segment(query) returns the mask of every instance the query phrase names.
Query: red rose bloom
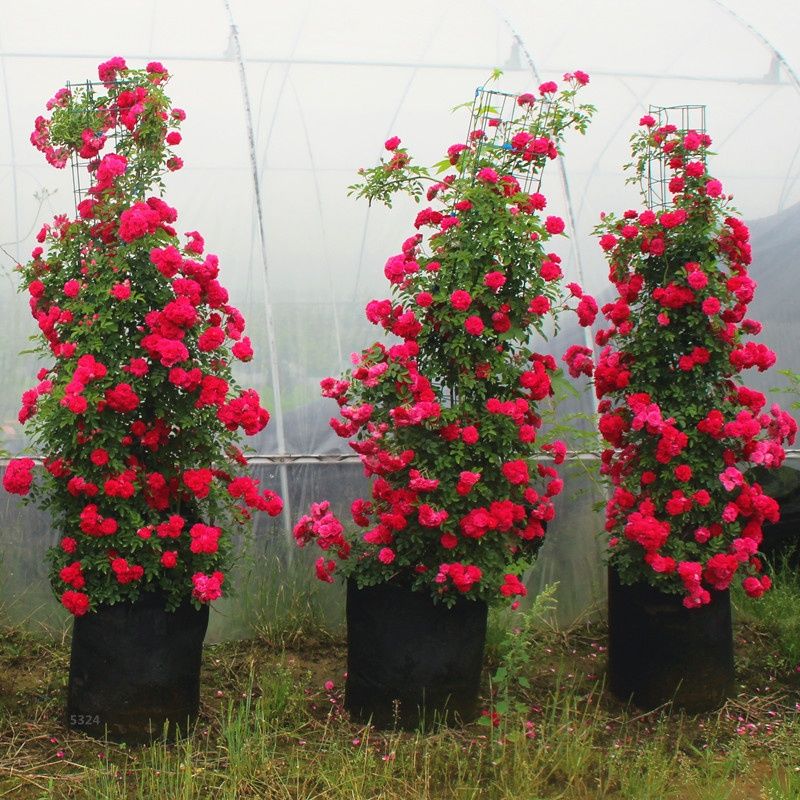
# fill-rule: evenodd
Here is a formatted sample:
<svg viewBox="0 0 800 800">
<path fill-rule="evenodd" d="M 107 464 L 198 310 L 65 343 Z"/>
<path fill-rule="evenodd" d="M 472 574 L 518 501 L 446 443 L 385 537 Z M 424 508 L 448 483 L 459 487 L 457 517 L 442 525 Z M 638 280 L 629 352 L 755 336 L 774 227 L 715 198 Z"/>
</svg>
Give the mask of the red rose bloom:
<svg viewBox="0 0 800 800">
<path fill-rule="evenodd" d="M 90 459 L 95 466 L 102 466 L 108 463 L 109 459 L 108 451 L 102 448 L 95 448 L 90 455 Z"/>
<path fill-rule="evenodd" d="M 3 485 L 6 491 L 13 494 L 26 495 L 29 493 L 33 480 L 32 472 L 34 465 L 34 461 L 29 458 L 24 458 L 20 459 L 12 459 L 9 463 L 3 477 Z"/>
<path fill-rule="evenodd" d="M 207 468 L 184 471 L 182 480 L 185 486 L 193 493 L 196 498 L 201 499 L 208 496 L 213 478 L 213 471 Z"/>
<path fill-rule="evenodd" d="M 232 348 L 232 352 L 235 357 L 243 362 L 248 362 L 252 360 L 254 353 L 249 337 L 244 337 L 243 339 L 235 343 Z"/>
<path fill-rule="evenodd" d="M 206 352 L 213 350 L 221 346 L 225 339 L 225 333 L 220 327 L 210 327 L 203 331 L 198 340 L 198 346 L 201 351 Z"/>
<path fill-rule="evenodd" d="M 114 388 L 106 390 L 105 394 L 105 398 L 110 408 L 121 413 L 127 413 L 136 409 L 139 404 L 139 398 L 130 385 L 126 383 L 119 383 Z"/>
<path fill-rule="evenodd" d="M 76 617 L 85 615 L 89 610 L 90 602 L 87 594 L 80 592 L 71 590 L 67 590 L 61 594 L 61 602 L 65 609 Z"/>
<path fill-rule="evenodd" d="M 510 483 L 515 485 L 528 484 L 530 481 L 530 477 L 527 463 L 522 460 L 517 460 L 504 463 L 501 469 L 502 473 Z"/>
<path fill-rule="evenodd" d="M 192 526 L 190 533 L 191 540 L 190 549 L 192 553 L 215 553 L 218 549 L 218 543 L 222 532 L 220 528 L 199 523 Z"/>
<path fill-rule="evenodd" d="M 483 331 L 485 326 L 480 317 L 476 316 L 470 316 L 464 321 L 464 326 L 468 334 L 476 336 L 480 335 Z"/>
<path fill-rule="evenodd" d="M 554 216 L 548 216 L 545 222 L 545 230 L 552 235 L 562 234 L 565 229 L 565 223 L 560 217 Z"/>
<path fill-rule="evenodd" d="M 472 299 L 468 291 L 460 290 L 456 290 L 450 295 L 450 300 L 452 307 L 460 311 L 465 311 L 471 305 Z"/>
</svg>

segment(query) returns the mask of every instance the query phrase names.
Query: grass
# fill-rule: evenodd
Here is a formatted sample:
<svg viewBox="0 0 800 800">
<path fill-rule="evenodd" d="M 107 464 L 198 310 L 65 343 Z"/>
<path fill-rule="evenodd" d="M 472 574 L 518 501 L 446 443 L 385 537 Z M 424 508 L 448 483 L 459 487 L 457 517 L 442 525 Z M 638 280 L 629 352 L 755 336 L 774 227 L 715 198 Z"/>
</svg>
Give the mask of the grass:
<svg viewBox="0 0 800 800">
<path fill-rule="evenodd" d="M 605 633 L 600 623 L 584 621 L 567 631 L 531 624 L 532 614 L 516 617 L 509 636 L 505 619 L 495 618 L 489 639 L 484 697 L 486 710 L 502 711 L 494 726 L 488 716 L 460 729 L 440 729 L 428 734 L 378 731 L 351 723 L 341 707 L 345 650 L 341 632 L 321 625 L 312 603 L 288 590 L 281 602 L 283 615 L 258 619 L 251 639 L 208 646 L 205 650 L 201 712 L 194 735 L 179 743 L 130 748 L 99 742 L 65 730 L 61 724 L 69 646 L 18 627 L 0 629 L 0 798 L 19 800 L 82 798 L 94 800 L 174 800 L 254 798 L 476 800 L 595 800 L 719 800 L 800 798 L 800 680 L 792 654 L 798 643 L 792 632 L 800 606 L 800 586 L 784 580 L 787 596 L 773 595 L 774 608 L 737 599 L 736 649 L 740 691 L 723 709 L 708 715 L 689 716 L 663 709 L 645 714 L 626 707 L 604 690 Z"/>
<path fill-rule="evenodd" d="M 776 579 L 773 588 L 757 602 L 749 601 L 740 588 L 733 593 L 737 613 L 741 619 L 758 626 L 768 635 L 769 646 L 772 656 L 786 667 L 798 667 L 800 661 L 800 572 L 786 561 L 776 565 Z"/>
</svg>

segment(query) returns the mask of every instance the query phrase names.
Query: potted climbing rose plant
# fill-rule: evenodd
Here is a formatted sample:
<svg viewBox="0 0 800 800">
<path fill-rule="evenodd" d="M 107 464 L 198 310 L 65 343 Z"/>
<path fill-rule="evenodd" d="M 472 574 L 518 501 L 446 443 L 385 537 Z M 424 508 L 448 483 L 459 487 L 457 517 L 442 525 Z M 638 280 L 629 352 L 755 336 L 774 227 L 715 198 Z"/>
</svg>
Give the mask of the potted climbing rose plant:
<svg viewBox="0 0 800 800">
<path fill-rule="evenodd" d="M 219 280 L 218 257 L 205 253 L 202 235 L 193 231 L 183 241 L 174 228 L 178 213 L 158 196 L 163 174 L 183 164 L 173 150 L 181 143 L 180 125 L 185 116 L 164 93 L 169 74 L 159 62 L 143 69 L 129 69 L 121 57 L 99 66 L 100 83 L 60 89 L 47 104 L 50 115 L 37 118 L 31 141 L 56 168 L 72 160 L 75 169 L 88 169 L 88 186 L 74 219 L 62 214 L 41 228 L 30 261 L 19 269 L 38 328 L 37 350 L 44 362 L 36 387 L 24 393 L 19 417 L 44 468 L 25 458 L 10 462 L 3 485 L 50 512 L 61 538 L 49 554 L 52 587 L 64 607 L 74 615 L 67 723 L 89 733 L 134 741 L 162 731 L 164 725 L 185 730 L 197 713 L 201 648 L 208 620 L 208 604 L 226 592 L 225 574 L 231 559 L 231 533 L 256 510 L 276 515 L 283 509 L 281 499 L 249 477 L 238 440 L 240 430 L 249 435 L 262 431 L 270 418 L 253 389 L 241 389 L 230 375 L 233 358 L 248 362 L 254 354 L 241 317 Z"/>
<path fill-rule="evenodd" d="M 376 167 L 361 171 L 361 182 L 351 188 L 356 195 L 389 203 L 397 190 L 432 203 L 418 213 L 410 236 L 384 266 L 392 297 L 368 302 L 365 316 L 392 337 L 366 346 L 343 377 L 322 380 L 323 395 L 337 401 L 340 413 L 330 424 L 360 456 L 371 494 L 352 503 L 352 527 L 335 518 L 328 502 L 314 504 L 293 531 L 300 547 L 314 541 L 324 552 L 315 565 L 319 579 L 331 582 L 336 569 L 347 578 L 348 661 L 345 704 L 356 718 L 411 727 L 437 716 L 475 717 L 488 603 L 526 595 L 520 576 L 537 554 L 563 484 L 553 464 L 531 460 L 541 454 L 560 465 L 567 447 L 540 435 L 540 403 L 550 397 L 557 362 L 530 343 L 563 311 L 573 309 L 583 325 L 591 325 L 598 307 L 576 284 L 564 285 L 559 256 L 550 250 L 566 228 L 562 218 L 548 212 L 538 184 L 547 161 L 557 158 L 565 134 L 572 128 L 584 133 L 593 109 L 576 101 L 589 76 L 576 71 L 562 91 L 550 81 L 533 93 L 511 96 L 483 89 L 477 92 L 467 141 L 452 145 L 434 172 L 416 164 L 396 136 L 384 143 L 388 156 Z M 501 118 L 496 110 L 503 102 L 513 113 Z"/>
<path fill-rule="evenodd" d="M 749 596 L 758 597 L 771 587 L 758 555 L 763 523 L 777 521 L 780 508 L 748 473 L 753 466 L 776 468 L 784 461 L 783 443 L 794 441 L 797 426 L 789 415 L 741 382 L 740 372 L 753 367 L 763 372 L 776 361 L 771 349 L 746 338 L 760 333 L 762 325 L 746 316 L 756 285 L 748 273 L 751 256 L 747 227 L 734 214 L 729 197 L 706 167 L 711 140 L 707 133 L 660 125 L 648 114 L 633 141 L 634 180 L 643 180 L 653 162 L 661 162 L 665 172 L 666 206 L 605 216 L 597 231 L 619 296 L 601 309 L 610 326 L 596 334 L 602 349 L 593 377 L 600 410 L 599 429 L 608 446 L 602 456 L 602 471 L 612 490 L 606 509 L 609 544 L 610 685 L 615 694 L 648 708 L 670 701 L 693 712 L 716 707 L 732 690 L 734 682 L 729 587 L 738 578 Z M 567 360 L 586 356 L 574 349 Z"/>
</svg>

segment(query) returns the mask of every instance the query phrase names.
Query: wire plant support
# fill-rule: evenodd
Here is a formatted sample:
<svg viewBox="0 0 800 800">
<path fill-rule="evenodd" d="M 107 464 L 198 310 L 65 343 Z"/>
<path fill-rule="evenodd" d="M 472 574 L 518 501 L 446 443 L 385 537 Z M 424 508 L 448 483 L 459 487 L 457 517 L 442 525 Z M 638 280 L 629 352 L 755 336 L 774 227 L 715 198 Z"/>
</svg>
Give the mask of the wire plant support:
<svg viewBox="0 0 800 800">
<path fill-rule="evenodd" d="M 475 158 L 470 161 L 471 165 L 470 176 L 474 183 L 478 171 L 484 162 L 482 154 L 491 150 L 495 156 L 501 150 L 508 154 L 508 167 L 503 170 L 503 175 L 509 175 L 517 181 L 521 192 L 531 194 L 541 189 L 542 177 L 546 163 L 545 152 L 531 157 L 526 166 L 520 169 L 520 160 L 511 140 L 515 132 L 524 130 L 545 142 L 542 132 L 547 130 L 554 101 L 545 93 L 534 102 L 522 105 L 518 102 L 520 95 L 488 89 L 483 86 L 476 88 L 471 110 L 467 140 L 475 147 Z M 458 402 L 454 387 L 444 386 L 443 401 L 451 408 Z M 462 165 L 460 176 L 464 178 L 466 168 Z"/>
<path fill-rule="evenodd" d="M 85 198 L 91 183 L 86 176 L 86 172 L 91 173 L 99 162 L 99 157 L 88 159 L 80 157 L 75 149 L 70 154 L 70 164 L 75 210 L 77 215 L 80 202 Z M 73 94 L 83 94 L 88 106 L 94 102 L 95 87 L 105 86 L 97 81 L 87 80 L 75 83 L 67 81 L 65 87 Z M 107 139 L 112 146 L 109 151 L 116 150 L 117 144 L 120 139 L 121 133 L 118 122 L 106 133 Z"/>
<path fill-rule="evenodd" d="M 264 261 L 265 305 L 270 342 L 270 360 L 272 368 L 272 384 L 279 453 L 265 456 L 266 463 L 278 464 L 280 474 L 281 494 L 284 499 L 284 511 L 282 515 L 286 535 L 291 541 L 292 517 L 286 463 L 327 463 L 326 458 L 318 459 L 314 454 L 306 461 L 306 456 L 292 456 L 286 449 L 280 385 L 278 375 L 278 365 L 270 303 L 266 290 L 266 261 Z M 75 210 L 77 216 L 79 205 L 85 198 L 91 187 L 90 176 L 100 163 L 100 155 L 93 158 L 82 158 L 74 149 L 70 154 L 70 164 Z M 248 121 L 248 131 L 262 253 L 264 260 L 266 249 L 258 174 L 249 103 L 241 53 L 237 50 Z M 65 87 L 72 93 L 81 95 L 87 108 L 94 108 L 95 88 L 106 89 L 112 85 L 125 88 L 126 80 L 116 80 L 105 83 L 88 79 L 78 82 L 66 82 Z M 119 145 L 125 142 L 127 131 L 116 117 L 113 127 L 106 132 L 107 152 L 120 152 Z M 148 183 L 139 180 L 137 188 L 142 199 L 151 188 Z M 232 23 L 231 34 L 238 49 L 238 31 Z M 161 173 L 157 178 L 157 184 L 163 188 Z M 288 550 L 290 561 L 294 554 L 294 547 Z"/>
<path fill-rule="evenodd" d="M 115 152 L 128 158 L 128 171 L 135 179 L 134 191 L 138 199 L 143 199 L 153 188 L 152 178 L 139 173 L 133 153 L 136 149 L 135 140 L 131 138 L 130 133 L 121 123 L 119 118 L 114 118 L 114 125 L 105 132 L 106 143 L 103 148 L 103 153 Z M 76 215 L 80 203 L 90 191 L 91 183 L 90 177 L 101 161 L 102 154 L 89 158 L 82 157 L 75 149 L 69 153 L 75 209 Z M 122 93 L 131 82 L 121 79 L 104 83 L 87 79 L 79 82 L 66 81 L 65 88 L 81 98 L 88 114 L 94 112 L 106 110 L 95 106 L 95 86 L 104 90 L 113 85 L 118 87 Z M 168 172 L 164 170 L 155 177 L 155 186 L 164 189 L 163 178 Z M 93 127 L 88 122 L 86 127 Z"/>
<path fill-rule="evenodd" d="M 646 184 L 645 190 L 648 207 L 652 209 L 666 209 L 671 203 L 672 193 L 668 190 L 671 173 L 668 164 L 668 156 L 660 148 L 650 147 L 647 157 Z M 649 113 L 656 121 L 656 129 L 669 125 L 675 126 L 675 131 L 682 134 L 692 131 L 701 134 L 706 133 L 706 105 L 697 105 L 649 106 Z"/>
<path fill-rule="evenodd" d="M 513 148 L 511 141 L 512 131 L 524 129 L 536 137 L 547 127 L 553 103 L 546 94 L 536 99 L 535 103 L 522 105 L 518 104 L 518 95 L 479 87 L 475 91 L 469 124 L 468 141 L 474 143 L 477 150 L 472 178 L 481 162 L 481 152 L 486 149 L 512 152 Z M 522 192 L 531 193 L 540 190 L 543 170 L 540 158 L 530 160 L 528 168 L 520 171 L 519 167 L 506 173 L 515 178 L 519 184 Z"/>
</svg>

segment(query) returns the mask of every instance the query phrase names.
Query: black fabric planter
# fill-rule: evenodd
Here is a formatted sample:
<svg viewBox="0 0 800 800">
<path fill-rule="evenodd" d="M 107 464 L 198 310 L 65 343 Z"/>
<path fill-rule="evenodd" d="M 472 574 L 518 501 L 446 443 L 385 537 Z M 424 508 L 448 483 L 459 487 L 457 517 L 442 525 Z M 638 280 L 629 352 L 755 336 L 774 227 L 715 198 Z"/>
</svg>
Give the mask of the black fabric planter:
<svg viewBox="0 0 800 800">
<path fill-rule="evenodd" d="M 665 594 L 646 584 L 622 585 L 615 571 L 609 568 L 608 611 L 609 637 L 609 685 L 612 692 L 621 699 L 648 711 L 670 701 L 677 708 L 696 713 L 717 708 L 733 693 L 735 680 L 730 599 L 729 592 L 712 592 L 712 603 L 695 609 L 687 609 L 682 604 L 682 596 Z"/>
<path fill-rule="evenodd" d="M 185 733 L 197 715 L 199 703 L 199 682 L 203 639 L 207 629 L 209 613 L 207 605 L 198 611 L 187 601 L 174 612 L 165 612 L 163 597 L 150 592 L 134 603 L 101 606 L 94 612 L 74 619 L 67 707 L 67 726 L 92 736 L 130 743 L 144 743 L 161 736 L 166 725 L 169 738 Z"/>
<path fill-rule="evenodd" d="M 377 727 L 399 727 L 409 729 L 437 721 L 464 722 L 474 719 L 478 711 L 477 705 L 486 633 L 487 607 L 483 601 L 471 601 L 461 597 L 453 608 L 434 604 L 427 594 L 387 584 L 361 589 L 348 580 L 347 598 L 348 653 L 345 704 L 353 719 L 363 722 L 371 721 Z"/>
<path fill-rule="evenodd" d="M 776 469 L 755 468 L 753 476 L 763 488 L 765 493 L 774 498 L 780 504 L 780 520 L 775 523 L 765 523 L 763 527 L 763 540 L 759 547 L 761 553 L 774 569 L 783 564 L 789 569 L 800 570 L 800 471 L 784 465 Z"/>
</svg>

